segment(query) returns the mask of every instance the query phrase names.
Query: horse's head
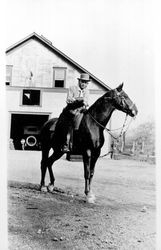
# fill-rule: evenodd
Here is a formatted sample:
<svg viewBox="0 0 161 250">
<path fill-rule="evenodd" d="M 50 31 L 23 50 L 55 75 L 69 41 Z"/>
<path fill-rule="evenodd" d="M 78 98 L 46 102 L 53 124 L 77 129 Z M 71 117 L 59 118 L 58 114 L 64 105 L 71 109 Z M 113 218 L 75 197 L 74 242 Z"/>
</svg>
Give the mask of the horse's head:
<svg viewBox="0 0 161 250">
<path fill-rule="evenodd" d="M 136 116 L 138 112 L 136 105 L 134 104 L 128 96 L 123 90 L 123 83 L 117 87 L 117 88 L 110 91 L 110 97 L 106 97 L 109 98 L 111 100 L 112 104 L 115 108 L 124 112 L 132 117 Z"/>
</svg>

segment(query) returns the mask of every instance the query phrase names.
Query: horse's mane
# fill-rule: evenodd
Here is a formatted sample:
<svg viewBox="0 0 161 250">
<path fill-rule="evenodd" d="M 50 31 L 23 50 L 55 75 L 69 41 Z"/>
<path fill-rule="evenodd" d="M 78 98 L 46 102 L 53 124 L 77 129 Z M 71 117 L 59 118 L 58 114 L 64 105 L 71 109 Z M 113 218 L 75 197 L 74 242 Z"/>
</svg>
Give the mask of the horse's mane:
<svg viewBox="0 0 161 250">
<path fill-rule="evenodd" d="M 88 111 L 93 111 L 94 110 L 102 104 L 103 104 L 104 95 L 105 96 L 107 96 L 108 97 L 110 93 L 111 95 L 111 90 L 110 90 L 108 91 L 100 97 L 89 107 Z"/>
</svg>

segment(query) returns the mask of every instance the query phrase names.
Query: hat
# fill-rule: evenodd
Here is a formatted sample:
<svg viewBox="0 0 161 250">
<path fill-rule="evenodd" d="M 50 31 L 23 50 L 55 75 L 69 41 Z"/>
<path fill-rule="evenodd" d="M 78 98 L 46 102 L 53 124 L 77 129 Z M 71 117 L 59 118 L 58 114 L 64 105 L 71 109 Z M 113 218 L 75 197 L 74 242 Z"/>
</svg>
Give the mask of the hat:
<svg viewBox="0 0 161 250">
<path fill-rule="evenodd" d="M 90 81 L 89 75 L 87 73 L 83 73 L 79 76 L 81 77 L 77 79 L 79 80 L 88 81 Z"/>
</svg>

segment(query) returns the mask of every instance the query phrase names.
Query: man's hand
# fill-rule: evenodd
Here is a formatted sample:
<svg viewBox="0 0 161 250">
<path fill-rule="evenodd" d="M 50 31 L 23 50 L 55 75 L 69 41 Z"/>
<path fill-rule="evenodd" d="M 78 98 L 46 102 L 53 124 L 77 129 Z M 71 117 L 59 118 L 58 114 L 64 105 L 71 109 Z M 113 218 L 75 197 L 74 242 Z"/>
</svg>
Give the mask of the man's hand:
<svg viewBox="0 0 161 250">
<path fill-rule="evenodd" d="M 81 100 L 77 100 L 71 103 L 67 103 L 69 104 L 67 105 L 69 109 L 74 109 L 72 110 L 77 109 L 84 106 L 84 101 L 82 98 Z"/>
<path fill-rule="evenodd" d="M 85 113 L 87 110 L 85 106 L 80 109 L 80 113 Z"/>
</svg>

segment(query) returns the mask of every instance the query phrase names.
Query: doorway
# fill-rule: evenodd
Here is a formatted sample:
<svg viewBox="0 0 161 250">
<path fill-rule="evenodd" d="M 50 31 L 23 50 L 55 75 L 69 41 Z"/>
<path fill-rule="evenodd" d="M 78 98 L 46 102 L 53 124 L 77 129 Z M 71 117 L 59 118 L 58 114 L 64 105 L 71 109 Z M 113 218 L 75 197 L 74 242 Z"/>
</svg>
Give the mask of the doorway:
<svg viewBox="0 0 161 250">
<path fill-rule="evenodd" d="M 17 150 L 40 150 L 41 148 L 39 137 L 40 133 L 40 131 L 43 125 L 49 118 L 49 113 L 48 115 L 34 114 L 13 114 L 12 112 L 11 117 L 11 121 L 10 140 L 12 141 L 14 149 Z"/>
</svg>

